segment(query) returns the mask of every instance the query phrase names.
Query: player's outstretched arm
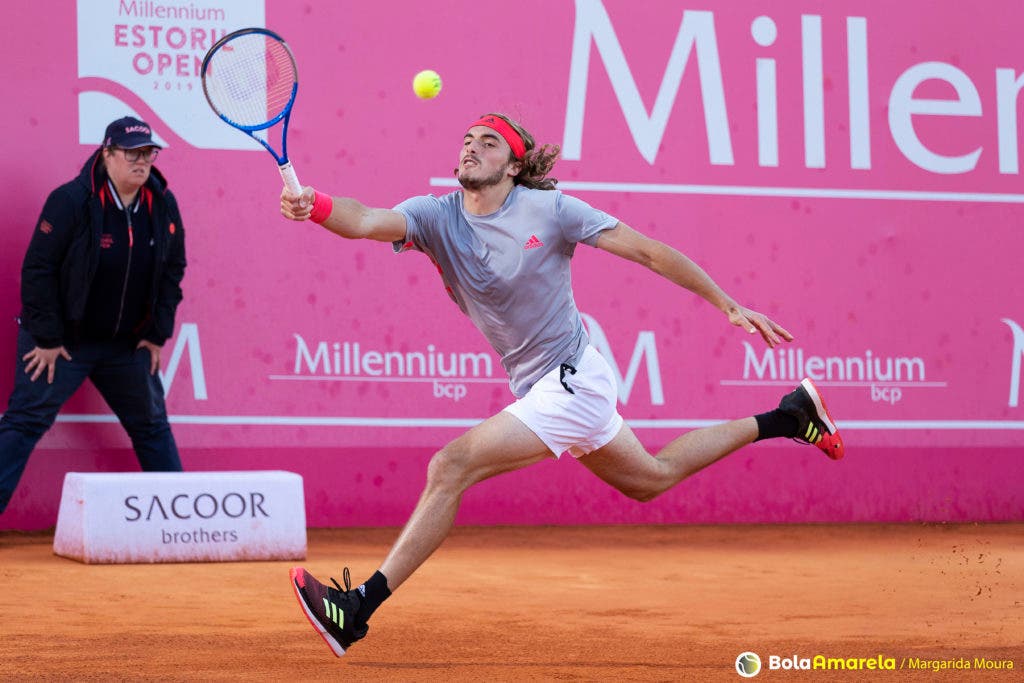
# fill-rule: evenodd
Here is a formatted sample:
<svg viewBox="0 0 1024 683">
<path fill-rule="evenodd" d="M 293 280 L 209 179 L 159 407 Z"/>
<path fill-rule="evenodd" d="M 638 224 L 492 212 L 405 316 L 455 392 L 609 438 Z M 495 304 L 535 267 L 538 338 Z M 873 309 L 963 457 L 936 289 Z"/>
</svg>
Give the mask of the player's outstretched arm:
<svg viewBox="0 0 1024 683">
<path fill-rule="evenodd" d="M 406 219 L 402 213 L 388 209 L 371 208 L 352 198 L 317 196 L 312 187 L 305 187 L 301 194 L 296 195 L 285 187 L 281 195 L 281 214 L 292 220 L 302 221 L 311 219 L 337 235 L 350 239 L 369 239 L 388 242 L 405 239 L 406 231 Z"/>
<path fill-rule="evenodd" d="M 666 244 L 648 237 L 619 222 L 614 228 L 601 232 L 596 243 L 597 247 L 628 260 L 638 263 L 678 285 L 687 289 L 702 297 L 728 316 L 730 323 L 746 330 L 751 334 L 758 333 L 771 348 L 783 341 L 792 341 L 793 337 L 788 331 L 764 315 L 740 305 L 731 297 L 698 265 L 682 253 Z"/>
</svg>

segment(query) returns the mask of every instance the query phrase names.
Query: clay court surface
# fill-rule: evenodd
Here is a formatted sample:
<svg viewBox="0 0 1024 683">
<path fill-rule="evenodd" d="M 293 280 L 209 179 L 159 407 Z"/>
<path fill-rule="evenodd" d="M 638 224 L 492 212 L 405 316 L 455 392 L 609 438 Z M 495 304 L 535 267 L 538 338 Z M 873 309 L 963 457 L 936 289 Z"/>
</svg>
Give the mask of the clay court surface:
<svg viewBox="0 0 1024 683">
<path fill-rule="evenodd" d="M 936 660 L 985 658 L 1014 661 L 1013 671 L 762 672 L 758 680 L 1020 680 L 1024 658 L 1024 524 L 699 527 L 459 528 L 441 549 L 374 617 L 369 635 L 340 659 L 334 657 L 300 612 L 287 579 L 291 562 L 133 565 L 87 565 L 52 555 L 52 534 L 0 532 L 0 679 L 59 679 L 460 681 L 515 680 L 742 680 L 733 669 L 736 656 L 747 649 L 768 656 L 885 657 Z M 396 533 L 396 529 L 310 530 L 307 568 L 325 580 L 347 564 L 358 582 L 374 571 Z"/>
</svg>

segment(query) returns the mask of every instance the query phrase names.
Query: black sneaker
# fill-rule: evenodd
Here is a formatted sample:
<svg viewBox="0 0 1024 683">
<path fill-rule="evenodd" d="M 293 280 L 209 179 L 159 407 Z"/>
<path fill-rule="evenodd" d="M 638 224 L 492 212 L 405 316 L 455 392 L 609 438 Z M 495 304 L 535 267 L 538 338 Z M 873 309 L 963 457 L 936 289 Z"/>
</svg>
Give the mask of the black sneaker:
<svg viewBox="0 0 1024 683">
<path fill-rule="evenodd" d="M 333 651 L 337 657 L 344 655 L 347 648 L 365 636 L 368 630 L 368 624 L 356 625 L 356 615 L 361 604 L 359 591 L 351 589 L 349 570 L 345 568 L 343 573 L 344 589 L 332 578 L 335 588 L 322 584 L 303 568 L 295 567 L 290 570 L 290 575 L 296 596 L 310 622 Z"/>
<path fill-rule="evenodd" d="M 830 414 L 820 393 L 810 378 L 804 378 L 796 389 L 782 398 L 779 409 L 797 418 L 799 424 L 798 435 L 794 438 L 801 442 L 815 445 L 829 457 L 835 460 L 841 459 L 845 453 L 843 442 L 835 422 Z"/>
</svg>

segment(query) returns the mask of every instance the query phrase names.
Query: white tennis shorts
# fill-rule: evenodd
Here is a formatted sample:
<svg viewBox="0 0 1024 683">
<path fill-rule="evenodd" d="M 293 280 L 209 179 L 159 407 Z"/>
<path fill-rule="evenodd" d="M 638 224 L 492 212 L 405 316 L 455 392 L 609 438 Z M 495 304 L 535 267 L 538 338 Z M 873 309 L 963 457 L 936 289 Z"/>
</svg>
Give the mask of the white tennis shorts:
<svg viewBox="0 0 1024 683">
<path fill-rule="evenodd" d="M 588 346 L 578 364 L 575 375 L 565 371 L 564 380 L 574 393 L 567 391 L 560 381 L 560 368 L 555 368 L 533 385 L 527 394 L 504 409 L 519 419 L 537 435 L 557 457 L 567 450 L 576 458 L 607 445 L 622 427 L 623 419 L 617 411 L 617 385 L 611 369 L 607 362 L 593 346 Z"/>
</svg>

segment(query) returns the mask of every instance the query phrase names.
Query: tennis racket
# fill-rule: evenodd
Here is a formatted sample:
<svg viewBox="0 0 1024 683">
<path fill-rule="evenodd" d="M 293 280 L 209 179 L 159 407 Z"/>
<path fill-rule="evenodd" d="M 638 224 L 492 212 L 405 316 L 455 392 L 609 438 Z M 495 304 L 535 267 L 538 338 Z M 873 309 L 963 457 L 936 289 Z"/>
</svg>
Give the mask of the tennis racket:
<svg viewBox="0 0 1024 683">
<path fill-rule="evenodd" d="M 245 133 L 260 143 L 276 160 L 282 177 L 288 189 L 297 194 L 301 193 L 301 186 L 287 155 L 287 135 L 289 122 L 298 89 L 297 69 L 293 55 L 283 39 L 272 31 L 262 28 L 245 28 L 225 35 L 213 45 L 204 57 L 201 68 L 201 77 L 204 94 L 212 110 L 227 124 Z M 269 144 L 269 129 L 283 120 L 280 138 L 280 154 Z"/>
</svg>

